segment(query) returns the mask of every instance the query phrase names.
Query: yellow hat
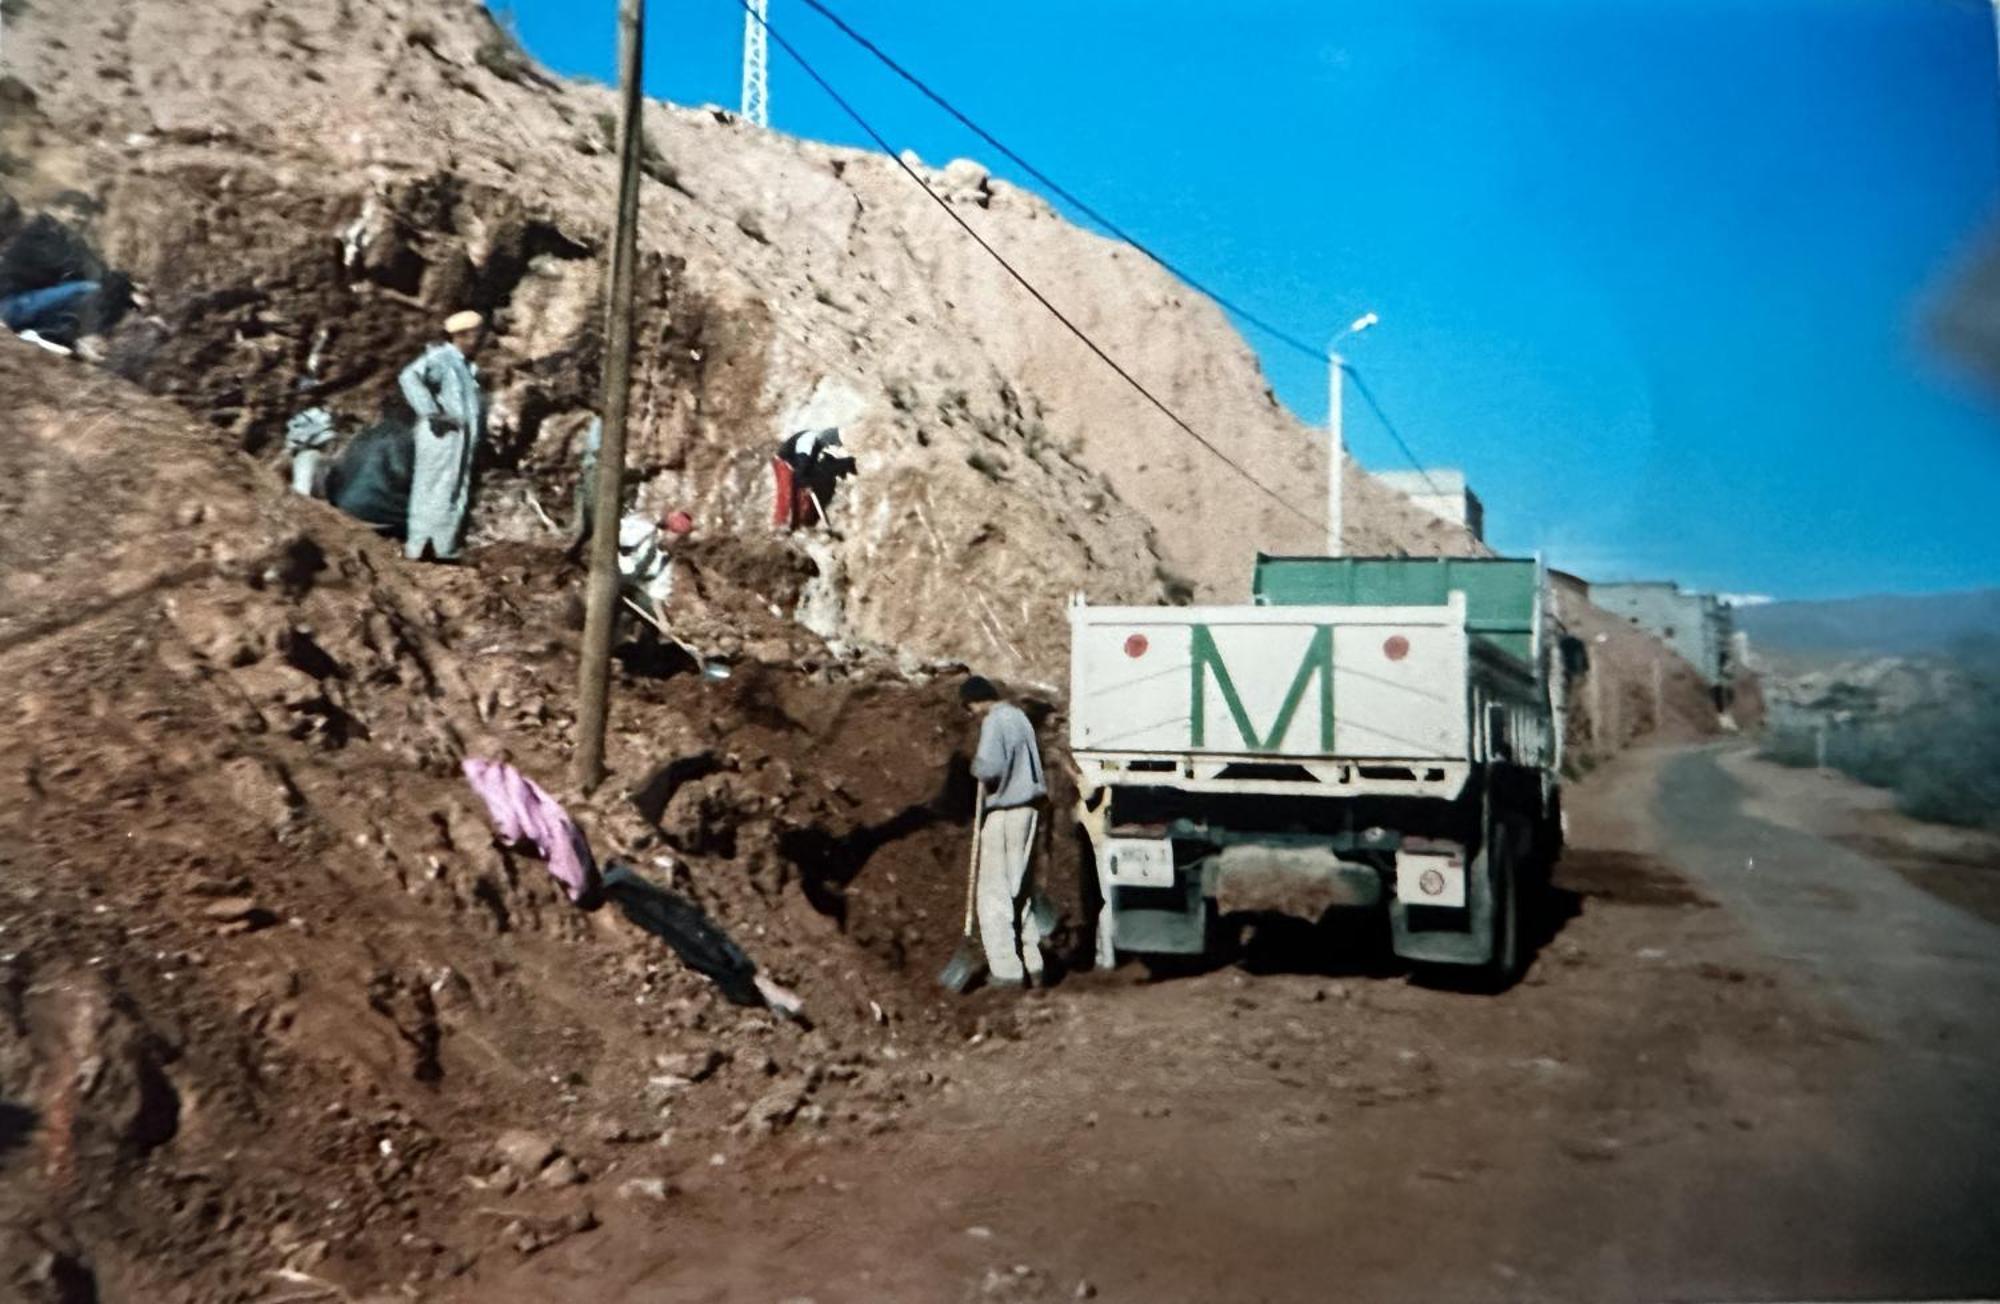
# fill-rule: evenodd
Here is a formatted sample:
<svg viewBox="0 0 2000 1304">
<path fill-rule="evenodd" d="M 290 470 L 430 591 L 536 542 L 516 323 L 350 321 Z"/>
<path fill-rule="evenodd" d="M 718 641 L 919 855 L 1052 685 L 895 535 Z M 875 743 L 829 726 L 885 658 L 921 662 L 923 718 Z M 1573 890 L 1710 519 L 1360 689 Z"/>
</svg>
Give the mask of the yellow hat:
<svg viewBox="0 0 2000 1304">
<path fill-rule="evenodd" d="M 448 317 L 444 323 L 445 334 L 451 335 L 478 329 L 484 324 L 484 318 L 476 311 L 467 310 L 458 312 Z"/>
</svg>

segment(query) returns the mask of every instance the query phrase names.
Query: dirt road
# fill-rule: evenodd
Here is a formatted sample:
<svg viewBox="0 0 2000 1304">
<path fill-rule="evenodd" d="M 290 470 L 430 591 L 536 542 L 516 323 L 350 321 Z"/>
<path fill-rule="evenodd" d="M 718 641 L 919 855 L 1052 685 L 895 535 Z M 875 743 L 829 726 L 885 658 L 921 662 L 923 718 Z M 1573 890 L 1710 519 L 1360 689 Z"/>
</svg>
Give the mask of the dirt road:
<svg viewBox="0 0 2000 1304">
<path fill-rule="evenodd" d="M 1081 981 L 1030 999 L 1018 1037 L 976 1037 L 932 1066 L 936 1084 L 896 1133 L 838 1144 L 779 1142 L 740 1168 L 683 1156 L 678 1195 L 649 1223 L 631 1217 L 507 1271 L 475 1270 L 464 1298 L 524 1299 L 587 1288 L 595 1297 L 655 1301 L 1047 1300 L 1624 1299 L 1930 1296 L 2000 1287 L 2000 1135 L 1993 1126 L 1999 948 L 1994 929 L 1929 898 L 1881 865 L 1743 810 L 1744 791 L 1713 752 L 1629 755 L 1582 786 L 1557 899 L 1565 918 L 1522 987 L 1494 1000 L 1428 989 L 1394 974 L 1218 971 L 1171 981 Z M 1813 790 L 1770 788 L 1757 802 L 1796 808 Z"/>
</svg>

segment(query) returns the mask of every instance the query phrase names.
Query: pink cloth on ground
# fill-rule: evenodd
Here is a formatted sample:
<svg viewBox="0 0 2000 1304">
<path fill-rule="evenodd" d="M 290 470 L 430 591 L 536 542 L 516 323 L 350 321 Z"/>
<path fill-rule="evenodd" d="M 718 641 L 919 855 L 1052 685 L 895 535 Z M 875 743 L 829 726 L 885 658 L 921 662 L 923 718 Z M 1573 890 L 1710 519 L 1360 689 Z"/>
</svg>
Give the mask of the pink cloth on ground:
<svg viewBox="0 0 2000 1304">
<path fill-rule="evenodd" d="M 587 839 L 558 802 L 512 766 L 502 762 L 467 757 L 461 765 L 468 782 L 485 803 L 499 837 L 508 842 L 531 842 L 541 850 L 550 873 L 563 885 L 573 904 L 596 890 L 598 873 Z"/>
</svg>

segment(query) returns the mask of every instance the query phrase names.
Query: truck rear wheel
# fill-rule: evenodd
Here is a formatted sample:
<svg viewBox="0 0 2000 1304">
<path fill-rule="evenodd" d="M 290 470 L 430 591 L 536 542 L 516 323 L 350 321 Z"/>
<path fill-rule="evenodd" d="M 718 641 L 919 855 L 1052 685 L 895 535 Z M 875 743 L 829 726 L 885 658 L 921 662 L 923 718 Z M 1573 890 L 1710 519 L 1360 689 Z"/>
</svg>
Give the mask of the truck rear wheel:
<svg viewBox="0 0 2000 1304">
<path fill-rule="evenodd" d="M 1525 955 L 1522 932 L 1523 895 L 1515 839 L 1505 825 L 1496 828 L 1490 852 L 1493 901 L 1490 958 L 1481 968 L 1482 988 L 1497 993 L 1512 986 L 1522 975 Z"/>
</svg>

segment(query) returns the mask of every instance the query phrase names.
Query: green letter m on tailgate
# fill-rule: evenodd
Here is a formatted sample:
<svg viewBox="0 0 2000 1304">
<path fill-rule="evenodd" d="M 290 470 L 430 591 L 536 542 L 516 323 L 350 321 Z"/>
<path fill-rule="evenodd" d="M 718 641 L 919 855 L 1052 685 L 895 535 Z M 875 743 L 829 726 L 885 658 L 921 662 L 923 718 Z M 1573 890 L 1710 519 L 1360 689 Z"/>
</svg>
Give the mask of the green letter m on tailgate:
<svg viewBox="0 0 2000 1304">
<path fill-rule="evenodd" d="M 1207 626 L 1194 624 L 1191 629 L 1191 685 L 1190 741 L 1192 748 L 1206 748 L 1207 680 L 1211 671 L 1239 735 L 1250 752 L 1269 752 L 1280 748 L 1312 680 L 1317 676 L 1320 713 L 1320 752 L 1332 753 L 1334 734 L 1333 693 L 1333 646 L 1331 626 L 1317 628 L 1287 693 L 1268 737 L 1260 740 Z"/>
</svg>

